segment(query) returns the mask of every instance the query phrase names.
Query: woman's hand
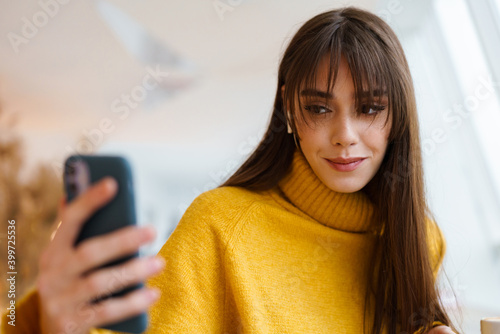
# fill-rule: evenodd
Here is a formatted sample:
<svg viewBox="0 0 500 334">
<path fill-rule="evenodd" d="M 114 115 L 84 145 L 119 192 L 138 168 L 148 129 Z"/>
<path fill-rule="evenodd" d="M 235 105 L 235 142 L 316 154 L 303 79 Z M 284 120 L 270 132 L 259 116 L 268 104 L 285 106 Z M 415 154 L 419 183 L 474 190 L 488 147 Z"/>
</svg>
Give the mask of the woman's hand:
<svg viewBox="0 0 500 334">
<path fill-rule="evenodd" d="M 43 334 L 76 333 L 88 333 L 90 328 L 118 321 L 146 310 L 159 297 L 159 291 L 145 288 L 139 289 L 119 298 L 108 299 L 95 304 L 90 302 L 100 296 L 105 296 L 126 286 L 143 281 L 160 271 L 164 264 L 160 257 L 146 258 L 136 258 L 116 266 L 89 271 L 114 259 L 136 252 L 140 246 L 153 240 L 155 235 L 154 228 L 125 227 L 108 235 L 86 239 L 77 245 L 76 249 L 73 245 L 84 222 L 97 210 L 114 197 L 117 189 L 116 181 L 108 178 L 91 187 L 67 206 L 63 199 L 59 208 L 58 220 L 62 221 L 53 239 L 40 256 L 37 288 L 40 298 L 41 329 Z"/>
<path fill-rule="evenodd" d="M 450 327 L 446 326 L 438 326 L 436 327 L 435 327 L 428 332 L 428 334 L 454 334 L 456 333 L 452 331 Z"/>
</svg>

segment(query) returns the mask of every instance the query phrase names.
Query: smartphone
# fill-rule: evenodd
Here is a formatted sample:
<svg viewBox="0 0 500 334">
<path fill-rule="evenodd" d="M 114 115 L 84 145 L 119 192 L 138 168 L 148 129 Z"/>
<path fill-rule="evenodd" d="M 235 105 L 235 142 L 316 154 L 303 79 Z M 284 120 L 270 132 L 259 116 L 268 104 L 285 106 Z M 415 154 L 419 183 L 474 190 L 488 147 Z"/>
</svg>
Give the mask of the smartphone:
<svg viewBox="0 0 500 334">
<path fill-rule="evenodd" d="M 124 227 L 136 224 L 136 215 L 132 175 L 130 165 L 124 157 L 117 156 L 73 155 L 65 159 L 63 181 L 68 204 L 75 199 L 89 187 L 107 176 L 113 177 L 118 182 L 118 190 L 114 198 L 103 207 L 97 210 L 84 224 L 74 244 L 75 247 L 85 239 L 109 233 Z M 102 328 L 120 332 L 134 333 L 143 333 L 147 327 L 147 313 L 143 313 L 120 322 L 101 326 Z M 96 303 L 105 299 L 124 295 L 136 289 L 143 287 L 142 283 L 125 288 L 120 291 L 111 291 L 105 296 L 101 297 L 92 302 Z M 117 265 L 139 256 L 138 252 L 114 260 L 99 268 Z"/>
</svg>

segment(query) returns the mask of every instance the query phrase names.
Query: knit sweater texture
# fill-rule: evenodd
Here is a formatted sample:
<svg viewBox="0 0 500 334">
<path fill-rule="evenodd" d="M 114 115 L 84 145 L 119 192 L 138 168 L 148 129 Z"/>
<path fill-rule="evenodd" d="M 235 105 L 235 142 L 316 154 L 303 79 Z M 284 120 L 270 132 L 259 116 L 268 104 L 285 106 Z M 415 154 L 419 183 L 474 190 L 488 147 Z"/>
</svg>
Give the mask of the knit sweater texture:
<svg viewBox="0 0 500 334">
<path fill-rule="evenodd" d="M 256 192 L 237 187 L 220 187 L 201 194 L 191 204 L 159 253 L 166 261 L 166 266 L 160 274 L 148 280 L 147 285 L 161 289 L 161 297 L 149 310 L 150 325 L 146 333 L 363 333 L 365 294 L 368 286 L 369 266 L 381 225 L 376 221 L 374 205 L 363 192 L 343 193 L 332 191 L 319 180 L 300 151 L 296 151 L 289 173 L 271 190 Z M 35 333 L 38 325 L 38 302 L 35 289 L 18 307 L 19 321 L 25 317 L 31 324 L 25 328 L 4 326 L 5 333 Z M 437 225 L 429 221 L 428 230 L 431 264 L 436 277 L 445 252 L 445 241 Z M 365 325 L 370 326 L 375 310 L 368 306 Z M 111 333 L 100 328 L 93 333 Z"/>
</svg>

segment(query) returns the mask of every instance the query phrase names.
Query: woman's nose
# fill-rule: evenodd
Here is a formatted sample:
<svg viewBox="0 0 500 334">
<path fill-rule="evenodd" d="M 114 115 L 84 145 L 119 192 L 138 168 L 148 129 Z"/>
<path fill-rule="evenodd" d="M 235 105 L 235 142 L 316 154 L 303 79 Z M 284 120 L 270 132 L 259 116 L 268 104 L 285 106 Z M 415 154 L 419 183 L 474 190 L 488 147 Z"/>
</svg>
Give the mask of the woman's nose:
<svg viewBox="0 0 500 334">
<path fill-rule="evenodd" d="M 338 146 L 346 147 L 357 144 L 359 140 L 359 137 L 356 128 L 356 121 L 352 115 L 347 115 L 340 115 L 335 120 L 334 118 L 331 131 L 331 141 L 333 145 Z"/>
</svg>

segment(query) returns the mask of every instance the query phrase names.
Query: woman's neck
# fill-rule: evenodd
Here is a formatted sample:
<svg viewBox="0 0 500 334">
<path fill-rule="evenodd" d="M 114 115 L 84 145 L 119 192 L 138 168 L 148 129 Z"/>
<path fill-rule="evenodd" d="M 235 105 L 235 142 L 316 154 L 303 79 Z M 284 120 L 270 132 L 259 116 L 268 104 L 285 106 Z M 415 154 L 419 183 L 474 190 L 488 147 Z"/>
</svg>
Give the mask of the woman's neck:
<svg viewBox="0 0 500 334">
<path fill-rule="evenodd" d="M 304 156 L 301 151 L 297 149 L 294 154 L 292 165 L 289 171 L 279 183 L 278 186 L 291 203 L 308 215 L 319 222 L 325 225 L 342 231 L 359 233 L 371 231 L 375 231 L 378 226 L 375 216 L 375 208 L 373 204 L 366 195 L 360 191 L 352 193 L 342 193 L 334 191 L 329 188 L 317 177 Z"/>
</svg>

